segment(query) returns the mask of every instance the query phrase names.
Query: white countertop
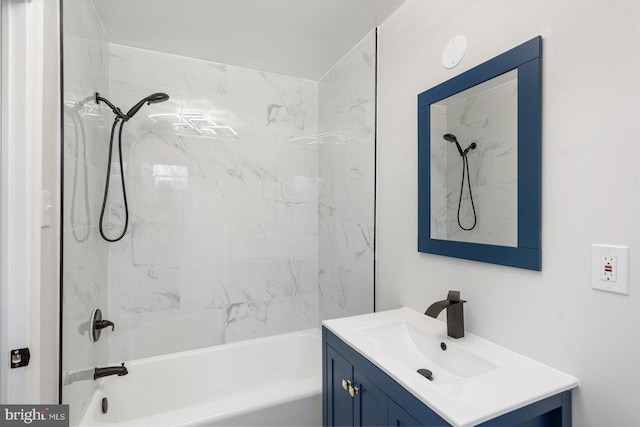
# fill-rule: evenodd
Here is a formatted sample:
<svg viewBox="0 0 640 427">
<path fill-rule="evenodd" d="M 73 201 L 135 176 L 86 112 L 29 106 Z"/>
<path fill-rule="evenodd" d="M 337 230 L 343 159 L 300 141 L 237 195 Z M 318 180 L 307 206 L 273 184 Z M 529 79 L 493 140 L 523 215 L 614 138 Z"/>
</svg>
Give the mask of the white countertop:
<svg viewBox="0 0 640 427">
<path fill-rule="evenodd" d="M 405 307 L 398 309 L 345 318 L 324 321 L 323 325 L 390 376 L 445 420 L 455 426 L 463 427 L 476 425 L 543 399 L 579 386 L 579 381 L 574 377 L 547 366 L 467 332 L 463 338 L 454 339 L 447 336 L 445 323 Z M 415 346 L 406 351 L 402 348 L 405 344 L 396 332 L 407 325 L 419 335 L 445 343 L 452 352 L 425 359 Z M 471 354 L 479 356 L 478 373 L 454 375 L 445 369 L 438 369 L 437 358 L 445 360 L 457 352 L 461 354 Z M 434 381 L 430 381 L 415 371 L 420 368 L 432 369 L 434 373 Z"/>
</svg>

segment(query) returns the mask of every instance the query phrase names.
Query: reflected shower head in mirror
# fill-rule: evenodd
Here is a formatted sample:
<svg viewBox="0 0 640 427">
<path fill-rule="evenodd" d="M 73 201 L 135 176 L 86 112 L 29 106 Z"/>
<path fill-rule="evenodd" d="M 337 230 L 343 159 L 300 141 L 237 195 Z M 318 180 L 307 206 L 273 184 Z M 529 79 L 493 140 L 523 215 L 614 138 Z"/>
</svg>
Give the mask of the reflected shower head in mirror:
<svg viewBox="0 0 640 427">
<path fill-rule="evenodd" d="M 452 134 L 445 134 L 443 137 L 446 141 L 451 142 L 456 142 L 457 144 L 457 138 Z"/>
<path fill-rule="evenodd" d="M 478 146 L 475 142 L 470 144 L 465 150 L 462 150 L 457 139 L 455 135 L 451 134 L 446 134 L 442 137 L 447 141 L 453 143 L 455 143 L 459 153 L 462 157 L 465 157 L 467 153 L 471 150 L 475 149 Z"/>
<path fill-rule="evenodd" d="M 464 158 L 465 154 L 461 148 L 455 135 L 451 134 L 446 134 L 442 137 L 447 141 L 453 143 L 455 143 L 456 146 L 460 155 Z"/>
<path fill-rule="evenodd" d="M 126 115 L 129 118 L 133 117 L 140 109 L 146 102 L 148 105 L 154 103 L 158 103 L 166 101 L 170 98 L 166 93 L 155 93 L 145 98 L 140 101 L 129 110 Z"/>
</svg>

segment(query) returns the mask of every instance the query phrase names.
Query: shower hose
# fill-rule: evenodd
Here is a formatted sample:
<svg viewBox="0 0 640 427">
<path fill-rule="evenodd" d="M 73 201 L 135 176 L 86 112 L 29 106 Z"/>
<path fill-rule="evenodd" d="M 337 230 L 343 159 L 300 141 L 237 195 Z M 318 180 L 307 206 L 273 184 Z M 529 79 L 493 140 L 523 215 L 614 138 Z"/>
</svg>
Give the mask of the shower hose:
<svg viewBox="0 0 640 427">
<path fill-rule="evenodd" d="M 125 122 L 121 121 L 120 117 L 116 116 L 111 131 L 108 158 L 106 180 L 104 194 L 99 221 L 99 232 L 103 239 L 109 242 L 116 242 L 122 239 L 126 233 L 129 219 L 127 197 L 125 185 L 125 179 L 122 156 L 122 136 L 123 126 Z M 119 122 L 120 122 L 120 125 L 118 133 L 118 144 L 120 175 L 123 195 L 125 216 L 124 228 L 119 236 L 112 239 L 105 235 L 103 225 L 103 220 L 107 202 L 110 184 L 110 177 L 115 129 Z"/>
<path fill-rule="evenodd" d="M 470 182 L 469 163 L 467 156 L 467 152 L 465 151 L 462 157 L 463 161 L 462 175 L 462 179 L 457 213 L 457 219 L 459 227 L 463 230 L 469 231 L 475 228 L 477 221 L 477 216 L 474 203 Z M 467 228 L 462 225 L 460 219 L 460 214 L 462 199 L 463 192 L 465 180 L 465 173 L 466 171 L 467 184 L 469 191 L 470 198 L 473 214 L 473 224 L 471 227 Z"/>
</svg>

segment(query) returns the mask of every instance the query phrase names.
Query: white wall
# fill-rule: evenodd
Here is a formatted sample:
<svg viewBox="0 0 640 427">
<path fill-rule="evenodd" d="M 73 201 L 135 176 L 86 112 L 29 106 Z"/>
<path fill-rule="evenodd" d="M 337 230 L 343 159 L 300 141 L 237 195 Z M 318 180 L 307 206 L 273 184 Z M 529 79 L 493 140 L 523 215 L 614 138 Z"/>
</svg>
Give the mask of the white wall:
<svg viewBox="0 0 640 427">
<path fill-rule="evenodd" d="M 408 1 L 381 26 L 379 33 L 377 283 L 377 310 L 389 309 L 405 305 L 421 311 L 452 289 L 460 290 L 466 301 L 466 329 L 580 378 L 581 386 L 574 394 L 574 426 L 631 426 L 640 424 L 640 412 L 637 408 L 640 348 L 637 338 L 640 321 L 640 295 L 635 278 L 640 265 L 640 203 L 640 147 L 635 137 L 640 108 L 640 60 L 636 49 L 640 44 L 640 4 L 636 1 L 464 1 L 432 2 Z M 538 35 L 543 36 L 543 164 L 542 273 L 417 253 L 417 94 Z M 629 245 L 631 249 L 631 295 L 624 296 L 591 290 L 591 243 Z M 461 64 L 451 71 L 441 66 L 441 53 L 449 38 L 462 33 L 468 40 L 468 51 Z"/>
<path fill-rule="evenodd" d="M 0 346 L 2 350 L 0 357 L 0 400 L 4 403 L 53 403 L 58 401 L 58 265 L 59 229 L 55 210 L 50 228 L 40 228 L 40 188 L 49 190 L 56 201 L 59 187 L 58 175 L 59 165 L 59 73 L 58 1 L 52 0 L 40 0 L 31 2 L 2 1 L 2 85 L 3 163 L 1 167 L 3 176 L 2 203 L 2 282 Z M 31 360 L 28 367 L 15 370 L 9 370 L 9 349 L 26 346 L 31 349 Z"/>
<path fill-rule="evenodd" d="M 60 67 L 59 6 L 58 1 L 44 1 L 44 61 L 43 86 L 44 98 L 43 105 L 42 190 L 51 192 L 53 204 L 51 226 L 42 228 L 41 240 L 40 329 L 41 333 L 40 340 L 41 355 L 40 359 L 40 401 L 44 403 L 58 403 L 58 374 L 59 336 L 58 332 L 59 316 L 59 261 L 60 229 L 59 217 L 60 157 Z"/>
</svg>

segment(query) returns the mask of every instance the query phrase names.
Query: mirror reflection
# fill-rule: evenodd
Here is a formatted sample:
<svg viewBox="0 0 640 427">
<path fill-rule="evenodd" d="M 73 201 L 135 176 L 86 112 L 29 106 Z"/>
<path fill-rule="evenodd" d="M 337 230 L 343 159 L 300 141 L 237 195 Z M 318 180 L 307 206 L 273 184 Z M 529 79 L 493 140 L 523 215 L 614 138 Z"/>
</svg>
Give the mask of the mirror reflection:
<svg viewBox="0 0 640 427">
<path fill-rule="evenodd" d="M 517 68 L 430 105 L 431 238 L 436 239 L 514 247 L 518 247 L 518 81 Z"/>
</svg>

